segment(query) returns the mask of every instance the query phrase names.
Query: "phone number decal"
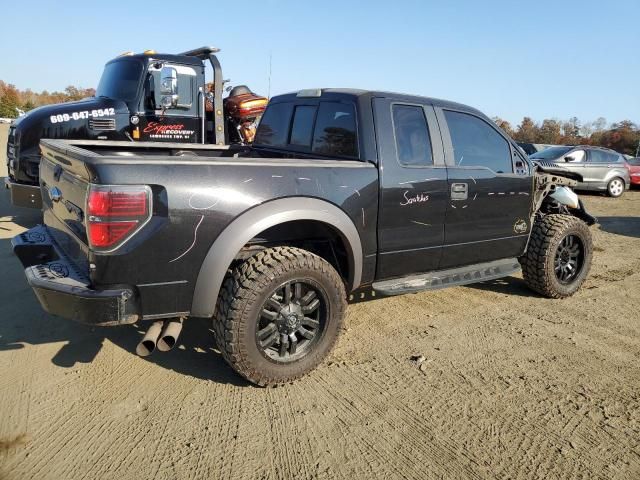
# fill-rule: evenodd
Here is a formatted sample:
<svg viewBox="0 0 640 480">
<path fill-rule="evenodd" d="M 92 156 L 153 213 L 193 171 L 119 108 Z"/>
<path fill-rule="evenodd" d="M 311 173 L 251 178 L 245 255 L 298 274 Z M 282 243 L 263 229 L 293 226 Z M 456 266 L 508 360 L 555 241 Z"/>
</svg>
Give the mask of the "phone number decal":
<svg viewBox="0 0 640 480">
<path fill-rule="evenodd" d="M 87 111 L 83 111 L 68 113 L 53 115 L 50 116 L 51 123 L 58 123 L 67 122 L 73 120 L 79 120 L 84 119 L 101 117 L 108 116 L 115 116 L 115 108 L 106 108 L 104 109 L 99 109 Z"/>
</svg>

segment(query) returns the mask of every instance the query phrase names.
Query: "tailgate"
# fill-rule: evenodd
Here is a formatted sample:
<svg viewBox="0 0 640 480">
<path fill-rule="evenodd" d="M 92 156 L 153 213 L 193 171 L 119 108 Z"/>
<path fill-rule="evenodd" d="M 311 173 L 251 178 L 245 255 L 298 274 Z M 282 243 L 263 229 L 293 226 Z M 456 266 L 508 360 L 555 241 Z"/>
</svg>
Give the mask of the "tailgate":
<svg viewBox="0 0 640 480">
<path fill-rule="evenodd" d="M 61 249 L 84 271 L 87 264 L 88 252 L 84 212 L 86 199 L 89 183 L 87 178 L 83 178 L 75 171 L 70 171 L 70 163 L 64 154 L 43 148 L 43 156 L 40 163 L 40 184 L 42 199 L 44 223 L 49 227 L 50 234 Z"/>
</svg>

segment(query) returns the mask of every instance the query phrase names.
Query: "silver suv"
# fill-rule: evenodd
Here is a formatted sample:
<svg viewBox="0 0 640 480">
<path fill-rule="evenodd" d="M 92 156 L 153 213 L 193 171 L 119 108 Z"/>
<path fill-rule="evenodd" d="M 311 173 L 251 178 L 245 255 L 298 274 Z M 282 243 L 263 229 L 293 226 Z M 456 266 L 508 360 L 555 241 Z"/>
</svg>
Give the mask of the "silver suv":
<svg viewBox="0 0 640 480">
<path fill-rule="evenodd" d="M 590 146 L 555 146 L 533 154 L 529 158 L 533 160 L 552 162 L 560 165 L 564 168 L 581 175 L 584 180 L 578 184 L 577 189 L 604 191 L 611 197 L 620 197 L 630 185 L 630 176 L 622 155 L 610 149 Z"/>
</svg>

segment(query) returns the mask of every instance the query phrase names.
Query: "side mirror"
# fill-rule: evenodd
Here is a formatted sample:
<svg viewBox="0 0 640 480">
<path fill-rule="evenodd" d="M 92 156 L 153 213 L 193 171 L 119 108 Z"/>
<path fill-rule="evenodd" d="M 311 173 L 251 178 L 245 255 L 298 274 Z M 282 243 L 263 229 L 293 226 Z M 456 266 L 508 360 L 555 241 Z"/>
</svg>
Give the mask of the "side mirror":
<svg viewBox="0 0 640 480">
<path fill-rule="evenodd" d="M 164 109 L 177 107 L 179 98 L 178 91 L 178 85 L 177 72 L 174 67 L 164 66 L 161 71 L 161 86 L 160 90 L 161 96 L 161 104 Z"/>
<path fill-rule="evenodd" d="M 565 156 L 564 159 L 565 162 L 570 162 L 575 161 L 575 158 L 569 155 L 567 156 Z"/>
</svg>

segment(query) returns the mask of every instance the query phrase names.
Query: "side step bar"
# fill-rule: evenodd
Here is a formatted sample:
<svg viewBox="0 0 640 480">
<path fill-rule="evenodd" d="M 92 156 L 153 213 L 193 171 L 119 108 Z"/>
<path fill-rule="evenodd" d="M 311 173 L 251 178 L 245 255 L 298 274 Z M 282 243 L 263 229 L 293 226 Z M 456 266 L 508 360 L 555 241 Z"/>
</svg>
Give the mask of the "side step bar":
<svg viewBox="0 0 640 480">
<path fill-rule="evenodd" d="M 388 296 L 416 292 L 426 290 L 436 290 L 442 288 L 486 281 L 507 276 L 520 270 L 520 264 L 516 258 L 510 258 L 463 267 L 392 279 L 373 283 L 372 288 L 376 293 Z"/>
</svg>

